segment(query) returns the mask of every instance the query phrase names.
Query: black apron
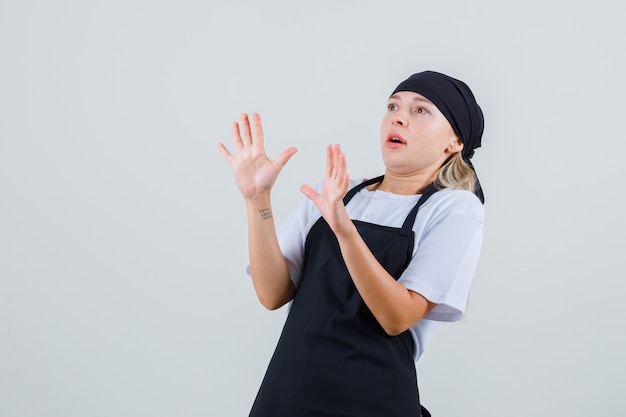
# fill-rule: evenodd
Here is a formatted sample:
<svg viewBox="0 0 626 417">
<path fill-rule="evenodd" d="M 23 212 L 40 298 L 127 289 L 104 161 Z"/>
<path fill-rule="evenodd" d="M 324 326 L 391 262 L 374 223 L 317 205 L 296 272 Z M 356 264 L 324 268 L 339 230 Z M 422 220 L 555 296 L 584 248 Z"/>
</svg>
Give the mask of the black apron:
<svg viewBox="0 0 626 417">
<path fill-rule="evenodd" d="M 250 417 L 420 417 L 420 406 L 414 361 L 414 342 L 408 330 L 397 336 L 388 336 L 363 301 L 354 284 L 344 263 L 336 237 L 324 219 L 320 218 L 309 231 L 305 244 L 305 256 L 302 277 L 277 346 L 250 413 Z M 357 229 L 371 251 L 387 272 L 397 280 L 410 262 L 414 245 L 413 225 L 419 208 L 436 190 L 431 184 L 404 221 L 402 229 L 353 220 Z M 344 199 L 346 205 L 357 192 L 367 186 L 382 181 L 382 176 L 359 184 L 348 192 Z"/>
</svg>

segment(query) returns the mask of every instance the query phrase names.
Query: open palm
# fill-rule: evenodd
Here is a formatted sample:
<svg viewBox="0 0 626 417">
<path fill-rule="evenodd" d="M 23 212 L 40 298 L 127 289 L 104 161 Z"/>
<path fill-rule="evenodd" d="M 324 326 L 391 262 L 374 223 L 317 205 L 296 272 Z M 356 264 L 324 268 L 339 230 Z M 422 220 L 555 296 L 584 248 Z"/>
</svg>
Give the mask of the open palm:
<svg viewBox="0 0 626 417">
<path fill-rule="evenodd" d="M 343 202 L 343 198 L 348 191 L 349 183 L 349 177 L 347 173 L 347 166 L 345 156 L 342 152 L 339 145 L 329 145 L 327 149 L 327 166 L 323 189 L 320 195 L 313 188 L 308 185 L 302 185 L 301 190 L 307 197 L 311 199 L 333 231 L 336 233 L 341 231 L 351 221 L 347 215 Z"/>
<path fill-rule="evenodd" d="M 271 190 L 281 170 L 296 151 L 296 148 L 291 147 L 282 152 L 276 159 L 271 160 L 267 157 L 264 147 L 264 136 L 260 117 L 257 113 L 252 115 L 254 134 L 251 129 L 248 114 L 242 114 L 240 123 L 234 122 L 232 127 L 234 143 L 237 152 L 232 153 L 220 142 L 218 148 L 229 164 L 233 172 L 235 180 L 244 198 L 249 199 Z"/>
</svg>

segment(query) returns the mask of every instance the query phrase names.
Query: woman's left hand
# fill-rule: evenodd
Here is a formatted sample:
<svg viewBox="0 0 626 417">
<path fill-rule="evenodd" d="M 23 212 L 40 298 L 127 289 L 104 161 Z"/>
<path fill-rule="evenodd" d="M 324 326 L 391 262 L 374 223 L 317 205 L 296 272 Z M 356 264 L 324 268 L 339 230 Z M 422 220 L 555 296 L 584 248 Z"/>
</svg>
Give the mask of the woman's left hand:
<svg viewBox="0 0 626 417">
<path fill-rule="evenodd" d="M 327 164 L 326 173 L 322 194 L 317 193 L 310 185 L 302 185 L 301 190 L 308 198 L 312 200 L 334 233 L 338 235 L 354 229 L 354 225 L 348 216 L 343 202 L 343 198 L 348 191 L 349 183 L 349 176 L 346 171 L 347 167 L 346 163 L 345 154 L 340 150 L 340 145 L 329 145 L 327 149 Z"/>
</svg>

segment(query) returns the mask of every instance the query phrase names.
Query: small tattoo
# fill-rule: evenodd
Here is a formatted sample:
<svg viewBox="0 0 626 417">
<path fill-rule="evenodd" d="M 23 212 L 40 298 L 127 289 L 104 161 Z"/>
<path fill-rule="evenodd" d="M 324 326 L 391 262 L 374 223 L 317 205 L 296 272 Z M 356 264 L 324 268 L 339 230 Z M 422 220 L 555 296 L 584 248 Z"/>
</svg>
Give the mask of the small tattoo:
<svg viewBox="0 0 626 417">
<path fill-rule="evenodd" d="M 266 220 L 272 218 L 272 213 L 270 209 L 268 208 L 262 208 L 264 209 L 260 209 L 259 212 L 260 213 L 263 220 Z"/>
</svg>

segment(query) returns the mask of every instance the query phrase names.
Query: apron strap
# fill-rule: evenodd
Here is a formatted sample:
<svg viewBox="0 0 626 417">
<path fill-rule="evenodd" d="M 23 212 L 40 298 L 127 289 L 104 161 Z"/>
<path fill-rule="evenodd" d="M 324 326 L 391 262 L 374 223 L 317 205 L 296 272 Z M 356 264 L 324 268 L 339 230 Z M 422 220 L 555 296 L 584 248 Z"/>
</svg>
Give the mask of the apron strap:
<svg viewBox="0 0 626 417">
<path fill-rule="evenodd" d="M 347 193 L 343 200 L 345 206 L 346 205 L 347 205 L 354 195 L 363 188 L 368 186 L 382 181 L 384 177 L 384 175 L 378 177 L 364 181 L 361 183 L 357 185 L 347 192 Z"/>
<path fill-rule="evenodd" d="M 437 190 L 433 182 L 425 190 L 424 192 L 405 220 L 400 232 L 401 234 L 410 236 L 412 233 L 413 224 L 414 224 L 419 207 L 425 203 Z M 370 185 L 381 182 L 384 178 L 384 174 L 383 175 L 367 180 L 357 185 L 348 191 L 343 200 L 345 206 L 354 196 L 354 195 L 362 189 Z"/>
<path fill-rule="evenodd" d="M 412 233 L 413 224 L 414 224 L 419 207 L 425 203 L 437 190 L 433 182 L 426 189 L 418 201 L 405 220 L 400 233 L 404 235 L 411 235 Z"/>
</svg>

